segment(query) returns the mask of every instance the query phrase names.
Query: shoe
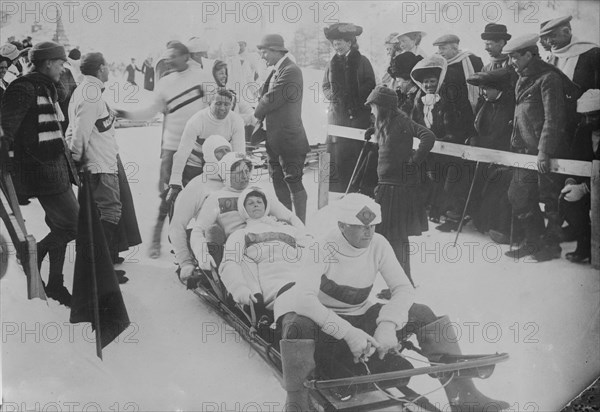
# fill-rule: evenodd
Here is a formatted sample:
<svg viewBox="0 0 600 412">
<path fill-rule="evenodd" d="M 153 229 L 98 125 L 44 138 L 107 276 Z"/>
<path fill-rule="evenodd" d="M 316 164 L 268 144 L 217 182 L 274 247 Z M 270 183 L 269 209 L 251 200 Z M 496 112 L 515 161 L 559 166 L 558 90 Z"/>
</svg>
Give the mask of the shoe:
<svg viewBox="0 0 600 412">
<path fill-rule="evenodd" d="M 526 241 L 523 245 L 516 249 L 510 250 L 504 253 L 509 258 L 517 260 L 534 254 L 538 251 L 539 247 L 537 243 L 531 243 Z"/>
<path fill-rule="evenodd" d="M 62 274 L 60 275 L 53 275 L 51 276 L 47 286 L 43 283 L 45 292 L 48 297 L 57 301 L 61 304 L 70 307 L 72 297 L 68 290 L 64 285 L 64 279 Z"/>
<path fill-rule="evenodd" d="M 117 257 L 117 258 L 113 260 L 113 264 L 120 264 L 124 263 L 125 259 L 125 258 L 118 256 Z"/>
<path fill-rule="evenodd" d="M 115 270 L 116 276 L 117 274 L 118 283 L 121 284 L 127 283 L 129 279 L 126 275 L 126 272 L 122 270 Z"/>
<path fill-rule="evenodd" d="M 510 236 L 498 231 L 491 229 L 488 232 L 489 235 L 491 240 L 498 244 L 504 244 L 506 245 L 510 244 Z"/>
<path fill-rule="evenodd" d="M 573 252 L 566 253 L 565 258 L 570 261 L 574 263 L 582 263 L 591 262 L 591 252 L 583 252 L 576 250 Z"/>
<path fill-rule="evenodd" d="M 552 260 L 560 258 L 562 249 L 558 244 L 544 244 L 537 252 L 532 255 L 533 259 L 538 262 L 543 262 Z"/>
</svg>

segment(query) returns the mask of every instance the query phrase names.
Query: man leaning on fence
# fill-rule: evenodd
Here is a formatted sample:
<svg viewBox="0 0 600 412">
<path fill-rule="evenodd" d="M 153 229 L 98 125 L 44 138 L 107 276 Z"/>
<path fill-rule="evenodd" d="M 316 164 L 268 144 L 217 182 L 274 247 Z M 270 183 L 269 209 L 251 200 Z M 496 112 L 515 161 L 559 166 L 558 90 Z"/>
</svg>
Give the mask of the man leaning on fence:
<svg viewBox="0 0 600 412">
<path fill-rule="evenodd" d="M 525 240 L 520 248 L 505 253 L 510 257 L 519 258 L 530 255 L 538 262 L 561 258 L 561 249 L 559 244 L 561 223 L 558 212 L 558 196 L 561 189 L 558 176 L 550 173 L 550 159 L 564 154 L 569 140 L 565 133 L 567 117 L 566 102 L 572 83 L 557 69 L 540 58 L 537 45 L 538 35 L 530 34 L 511 40 L 505 48 L 519 76 L 516 88 L 516 103 L 513 133 L 511 139 L 511 151 L 537 156 L 537 171 L 529 168 L 519 168 L 515 170 L 508 192 L 514 215 L 523 226 L 525 233 Z M 544 216 L 539 207 L 540 202 L 545 204 L 544 210 L 548 223 L 544 223 Z M 525 167 L 529 165 L 519 165 Z"/>
</svg>

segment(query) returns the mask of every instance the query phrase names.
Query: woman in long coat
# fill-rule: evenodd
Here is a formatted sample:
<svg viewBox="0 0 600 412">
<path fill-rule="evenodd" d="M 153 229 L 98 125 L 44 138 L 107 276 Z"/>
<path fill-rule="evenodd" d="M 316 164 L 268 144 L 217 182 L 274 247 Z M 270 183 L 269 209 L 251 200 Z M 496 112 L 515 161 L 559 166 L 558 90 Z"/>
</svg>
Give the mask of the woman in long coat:
<svg viewBox="0 0 600 412">
<path fill-rule="evenodd" d="M 368 59 L 360 53 L 356 38 L 362 33 L 362 27 L 347 23 L 336 23 L 324 29 L 326 38 L 331 42 L 336 53 L 332 58 L 325 71 L 323 82 L 323 91 L 326 98 L 330 101 L 328 117 L 329 124 L 356 128 L 367 129 L 370 125 L 370 109 L 364 105 L 370 92 L 375 88 L 376 82 L 372 66 Z M 362 148 L 363 142 L 328 135 L 327 144 L 331 158 L 330 181 L 330 190 L 336 192 L 345 192 Z"/>
</svg>

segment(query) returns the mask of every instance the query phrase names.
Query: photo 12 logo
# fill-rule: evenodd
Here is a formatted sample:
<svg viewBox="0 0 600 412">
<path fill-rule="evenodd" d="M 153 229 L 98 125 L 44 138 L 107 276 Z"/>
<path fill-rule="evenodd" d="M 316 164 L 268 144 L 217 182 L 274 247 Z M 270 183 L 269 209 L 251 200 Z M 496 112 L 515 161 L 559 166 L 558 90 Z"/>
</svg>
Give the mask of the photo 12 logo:
<svg viewBox="0 0 600 412">
<path fill-rule="evenodd" d="M 117 23 L 138 23 L 137 15 L 139 11 L 139 4 L 136 2 L 97 2 L 93 1 L 89 2 L 69 1 L 57 2 L 19 1 L 2 1 L 0 4 L 0 20 L 2 24 L 6 24 L 10 20 L 14 21 L 15 19 L 20 23 L 38 23 L 42 22 L 51 23 L 56 23 L 60 20 L 64 22 L 72 23 L 81 19 L 87 23 L 97 23 L 103 19 L 109 19 Z"/>
<path fill-rule="evenodd" d="M 248 23 L 255 23 L 264 22 L 273 23 L 278 21 L 282 21 L 288 23 L 297 23 L 304 18 L 309 18 L 316 23 L 324 23 L 329 24 L 338 22 L 337 16 L 339 11 L 339 6 L 337 2 L 314 2 L 276 1 L 255 2 L 253 1 L 237 1 L 217 2 L 203 1 L 202 6 L 201 19 L 202 23 L 207 23 L 216 20 L 222 23 L 231 22 L 239 23 L 243 22 Z"/>
</svg>

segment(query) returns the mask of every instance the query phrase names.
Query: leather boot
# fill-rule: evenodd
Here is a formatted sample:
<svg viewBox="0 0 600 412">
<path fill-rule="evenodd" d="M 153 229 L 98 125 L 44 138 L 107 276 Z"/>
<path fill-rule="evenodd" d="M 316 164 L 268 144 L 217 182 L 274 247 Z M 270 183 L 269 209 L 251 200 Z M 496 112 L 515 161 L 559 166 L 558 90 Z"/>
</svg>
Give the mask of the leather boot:
<svg viewBox="0 0 600 412">
<path fill-rule="evenodd" d="M 50 273 L 47 287 L 44 283 L 44 288 L 47 296 L 57 301 L 63 305 L 70 307 L 71 301 L 72 296 L 64 285 L 64 278 L 63 274 L 56 274 Z"/>
<path fill-rule="evenodd" d="M 538 262 L 542 262 L 560 258 L 561 254 L 560 240 L 562 233 L 562 220 L 556 212 L 548 212 L 547 214 L 548 223 L 542 240 L 540 249 L 533 255 L 533 259 Z"/>
<path fill-rule="evenodd" d="M 150 258 L 155 259 L 160 258 L 161 248 L 161 241 L 162 231 L 164 223 L 166 216 L 159 215 L 154 228 L 153 233 L 152 242 L 149 248 L 148 253 Z"/>
<path fill-rule="evenodd" d="M 482 394 L 475 386 L 471 378 L 458 378 L 454 377 L 448 382 L 448 378 L 441 378 L 440 383 L 447 384 L 444 388 L 448 398 L 452 412 L 482 412 L 486 411 L 491 412 L 507 409 L 511 406 L 506 402 L 492 399 Z M 449 354 L 450 355 L 462 355 L 456 335 L 456 333 L 447 316 L 442 316 L 436 321 L 429 324 L 423 327 L 417 331 L 417 338 L 424 355 L 431 361 L 439 361 L 439 355 Z"/>
<path fill-rule="evenodd" d="M 302 190 L 291 194 L 294 211 L 297 217 L 304 223 L 306 223 L 306 214 L 307 196 L 307 192 L 304 190 Z"/>
<path fill-rule="evenodd" d="M 517 218 L 525 233 L 525 238 L 522 244 L 519 248 L 505 252 L 505 256 L 515 259 L 519 259 L 528 256 L 533 255 L 539 251 L 541 247 L 541 238 L 544 228 L 544 217 L 539 209 Z"/>
<path fill-rule="evenodd" d="M 282 339 L 280 345 L 283 375 L 283 383 L 284 389 L 288 392 L 283 410 L 286 412 L 300 412 L 311 411 L 308 389 L 304 385 L 304 381 L 311 375 L 315 368 L 314 354 L 315 348 L 315 341 L 311 339 Z"/>
<path fill-rule="evenodd" d="M 102 220 L 101 222 L 103 227 L 104 235 L 109 249 L 111 248 L 115 240 L 115 237 L 118 226 L 115 224 Z M 119 284 L 125 284 L 129 279 L 125 276 L 126 272 L 122 270 L 115 270 Z M 112 263 L 112 258 L 109 251 L 109 257 Z"/>
</svg>

